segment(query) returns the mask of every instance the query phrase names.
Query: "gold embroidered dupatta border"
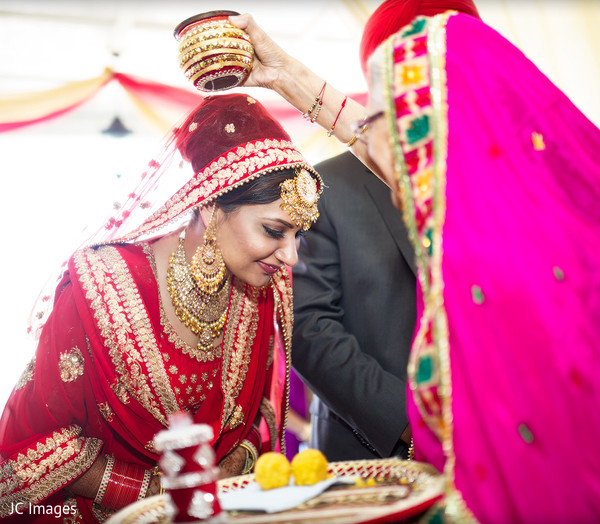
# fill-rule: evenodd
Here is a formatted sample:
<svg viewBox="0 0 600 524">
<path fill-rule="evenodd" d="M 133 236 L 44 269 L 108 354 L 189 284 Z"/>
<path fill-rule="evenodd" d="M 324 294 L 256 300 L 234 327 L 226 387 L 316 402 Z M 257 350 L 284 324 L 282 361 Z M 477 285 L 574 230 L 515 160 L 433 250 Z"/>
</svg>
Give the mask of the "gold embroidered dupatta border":
<svg viewBox="0 0 600 524">
<path fill-rule="evenodd" d="M 279 437 L 281 454 L 285 454 L 285 431 L 287 424 L 287 417 L 289 409 L 289 386 L 291 367 L 291 346 L 293 323 L 293 295 L 291 279 L 286 268 L 282 268 L 281 274 L 277 272 L 272 279 L 271 284 L 275 292 L 274 294 L 276 301 L 277 313 L 284 343 L 286 367 L 284 390 L 283 411 Z"/>
<path fill-rule="evenodd" d="M 244 414 L 240 405 L 236 405 L 236 401 L 242 389 L 247 375 L 249 363 L 252 355 L 252 348 L 257 331 L 259 318 L 258 304 L 259 296 L 263 291 L 235 280 L 233 288 L 234 295 L 232 299 L 225 328 L 222 373 L 223 409 L 221 423 L 221 432 L 228 427 L 233 428 L 240 424 L 247 414 Z"/>
<path fill-rule="evenodd" d="M 97 457 L 103 444 L 99 439 L 81 437 L 81 427 L 73 425 L 55 431 L 42 440 L 32 443 L 15 458 L 5 462 L 0 473 L 0 519 L 11 515 L 17 505 L 26 510 L 30 504 L 37 504 L 59 489 L 64 487 L 83 472 L 88 470 Z"/>
<path fill-rule="evenodd" d="M 179 407 L 174 391 L 170 387 L 169 379 L 160 352 L 160 347 L 136 285 L 125 262 L 115 247 L 110 245 L 94 249 L 89 248 L 75 253 L 74 260 L 78 275 L 95 320 L 99 332 L 113 364 L 119 381 L 129 394 L 148 412 L 163 425 L 167 425 L 166 415 L 178 411 Z"/>
<path fill-rule="evenodd" d="M 431 231 L 431 244 L 428 252 L 426 238 L 419 232 L 416 222 L 416 198 L 423 198 L 423 187 L 417 187 L 419 177 L 428 178 L 425 169 L 409 175 L 404 156 L 403 143 L 398 127 L 396 112 L 394 84 L 396 80 L 393 56 L 394 45 L 399 37 L 390 38 L 385 44 L 384 83 L 387 119 L 395 165 L 397 182 L 404 209 L 404 216 L 419 268 L 418 278 L 423 292 L 424 310 L 413 345 L 408 369 L 410 386 L 417 406 L 424 420 L 440 440 L 445 457 L 444 474 L 446 482 L 444 505 L 444 515 L 452 522 L 477 522 L 455 485 L 455 457 L 453 439 L 452 383 L 448 323 L 443 294 L 444 280 L 442 268 L 443 254 L 443 231 L 446 208 L 446 173 L 448 146 L 448 107 L 446 61 L 446 28 L 448 21 L 457 12 L 447 12 L 427 20 L 427 52 L 432 110 L 433 142 L 433 171 L 428 190 L 433 202 L 433 213 L 427 218 Z M 441 417 L 431 416 L 422 401 L 420 387 L 416 380 L 419 354 L 422 348 L 435 351 L 434 365 L 439 368 L 432 375 L 437 381 L 437 389 L 441 406 Z M 432 343 L 426 341 L 427 331 L 431 327 Z"/>
</svg>

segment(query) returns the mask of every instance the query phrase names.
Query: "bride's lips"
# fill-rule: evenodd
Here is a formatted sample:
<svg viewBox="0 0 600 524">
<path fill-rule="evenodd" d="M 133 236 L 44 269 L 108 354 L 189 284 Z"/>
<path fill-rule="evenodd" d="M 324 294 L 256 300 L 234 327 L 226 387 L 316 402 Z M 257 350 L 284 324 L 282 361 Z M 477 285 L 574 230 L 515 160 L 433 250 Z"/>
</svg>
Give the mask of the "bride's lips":
<svg viewBox="0 0 600 524">
<path fill-rule="evenodd" d="M 274 274 L 279 268 L 281 266 L 275 266 L 259 261 L 258 260 L 258 264 L 264 272 L 270 275 Z"/>
</svg>

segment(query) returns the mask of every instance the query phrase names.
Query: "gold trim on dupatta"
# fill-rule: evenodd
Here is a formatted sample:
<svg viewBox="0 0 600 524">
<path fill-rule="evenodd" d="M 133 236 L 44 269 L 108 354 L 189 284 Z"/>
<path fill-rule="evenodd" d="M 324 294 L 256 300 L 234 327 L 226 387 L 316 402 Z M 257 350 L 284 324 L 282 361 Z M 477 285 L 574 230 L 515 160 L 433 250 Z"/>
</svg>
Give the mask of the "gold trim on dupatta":
<svg viewBox="0 0 600 524">
<path fill-rule="evenodd" d="M 77 252 L 74 256 L 76 268 L 99 331 L 113 363 L 120 382 L 131 396 L 136 400 L 163 425 L 167 425 L 166 415 L 179 411 L 179 405 L 170 383 L 160 352 L 160 348 L 147 311 L 125 261 L 114 246 L 109 245 L 96 248 L 88 248 Z"/>
<path fill-rule="evenodd" d="M 81 429 L 77 424 L 55 431 L 44 439 L 31 444 L 13 459 L 9 459 L 4 463 L 0 472 L 0 519 L 9 516 L 17 505 L 27 508 L 29 504 L 37 504 L 90 468 L 101 450 L 103 443 L 100 439 L 80 437 Z"/>
<path fill-rule="evenodd" d="M 23 389 L 28 383 L 32 381 L 34 377 L 35 367 L 35 362 L 36 356 L 35 358 L 35 354 L 30 361 L 29 361 L 18 380 L 15 386 L 15 390 Z"/>
<path fill-rule="evenodd" d="M 234 280 L 230 309 L 226 323 L 223 344 L 224 349 L 223 353 L 222 372 L 223 408 L 221 424 L 221 431 L 228 429 L 233 429 L 243 422 L 245 415 L 240 407 L 235 402 L 244 384 L 252 353 L 252 349 L 258 326 L 259 315 L 258 304 L 259 297 L 263 290 L 250 286 L 238 280 Z"/>
<path fill-rule="evenodd" d="M 281 326 L 284 343 L 286 366 L 284 400 L 285 405 L 280 436 L 280 449 L 282 454 L 285 454 L 285 432 L 289 407 L 290 374 L 291 372 L 291 346 L 293 322 L 293 298 L 292 285 L 287 271 L 284 267 L 281 273 L 274 274 L 271 283 L 274 290 L 277 312 L 279 319 L 279 325 Z"/>
</svg>

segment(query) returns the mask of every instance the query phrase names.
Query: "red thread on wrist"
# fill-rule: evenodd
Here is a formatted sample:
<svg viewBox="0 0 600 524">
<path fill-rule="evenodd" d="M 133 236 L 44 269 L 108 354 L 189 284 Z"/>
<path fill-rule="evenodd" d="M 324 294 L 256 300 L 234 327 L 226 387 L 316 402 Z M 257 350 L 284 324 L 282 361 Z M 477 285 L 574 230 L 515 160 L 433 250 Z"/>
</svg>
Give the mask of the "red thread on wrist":
<svg viewBox="0 0 600 524">
<path fill-rule="evenodd" d="M 332 136 L 336 125 L 340 115 L 346 104 L 347 99 L 348 97 L 346 96 L 343 101 L 336 117 L 331 128 L 330 129 L 327 134 L 328 138 Z"/>
</svg>

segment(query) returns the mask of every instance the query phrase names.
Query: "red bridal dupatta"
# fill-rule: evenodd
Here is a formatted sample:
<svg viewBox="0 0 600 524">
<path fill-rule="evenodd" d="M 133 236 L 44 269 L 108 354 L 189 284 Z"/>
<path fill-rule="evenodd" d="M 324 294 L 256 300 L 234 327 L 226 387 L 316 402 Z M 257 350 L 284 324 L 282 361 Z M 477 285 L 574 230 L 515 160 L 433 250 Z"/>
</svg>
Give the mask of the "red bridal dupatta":
<svg viewBox="0 0 600 524">
<path fill-rule="evenodd" d="M 393 146 L 398 188 L 418 263 L 421 309 L 409 364 L 409 415 L 417 460 L 430 462 L 446 475 L 447 485 L 444 513 L 431 515 L 431 521 L 502 523 L 591 523 L 600 521 L 600 418 L 597 411 L 600 404 L 600 270 L 597 253 L 600 234 L 600 131 L 521 52 L 493 30 L 472 16 L 446 13 L 429 19 L 418 18 L 383 44 L 386 114 Z"/>
<path fill-rule="evenodd" d="M 147 245 L 108 245 L 77 252 L 69 263 L 69 271 L 59 286 L 54 309 L 43 331 L 35 358 L 20 380 L 8 404 L 2 421 L 4 470 L 2 481 L 2 510 L 4 516 L 30 504 L 74 506 L 75 502 L 60 495 L 42 503 L 44 499 L 88 469 L 101 451 L 126 462 L 153 468 L 158 457 L 153 447 L 153 436 L 165 427 L 168 415 L 183 409 L 194 411 L 194 420 L 211 425 L 215 435 L 214 446 L 218 461 L 241 442 L 248 433 L 262 402 L 267 403 L 271 385 L 274 318 L 288 334 L 291 327 L 290 307 L 291 295 L 287 272 L 279 271 L 268 288 L 258 289 L 236 281 L 232 288 L 223 346 L 207 359 L 178 339 L 164 318 Z M 77 504 L 85 520 L 86 510 L 102 515 L 88 500 L 80 499 Z"/>
<path fill-rule="evenodd" d="M 109 513 L 88 499 L 70 497 L 64 487 L 87 470 L 101 452 L 122 461 L 153 469 L 158 458 L 153 446 L 154 435 L 166 427 L 169 414 L 185 409 L 192 414 L 195 422 L 209 424 L 215 435 L 213 446 L 219 461 L 247 437 L 259 412 L 269 429 L 263 449 L 273 449 L 282 442 L 288 399 L 292 313 L 292 289 L 287 268 L 282 267 L 265 287 L 255 288 L 233 278 L 222 345 L 207 353 L 184 343 L 169 324 L 161 304 L 151 240 L 140 239 L 167 225 L 172 230 L 193 206 L 212 201 L 235 184 L 277 169 L 301 167 L 315 173 L 288 139 L 287 134 L 273 121 L 261 131 L 274 139 L 253 140 L 228 148 L 202 168 L 165 202 L 154 204 L 148 199 L 169 164 L 181 171 L 182 160 L 174 146 L 182 133 L 193 133 L 198 126 L 192 123 L 175 129 L 162 159 L 151 161 L 138 192 L 130 194 L 118 217 L 109 220 L 100 236 L 113 238 L 76 251 L 55 293 L 53 308 L 42 329 L 37 351 L 12 393 L 0 422 L 1 475 L 0 480 L 0 517 L 10 516 L 15 519 L 52 521 L 58 511 L 79 522 L 103 521 Z M 252 123 L 265 119 L 263 107 L 251 97 L 225 94 L 202 104 L 242 105 L 243 115 L 258 111 Z M 273 346 L 283 347 L 286 376 L 282 379 L 273 370 Z M 146 217 L 132 230 L 129 222 L 134 213 L 146 209 Z M 276 335 L 281 332 L 283 344 L 273 344 Z M 38 508 L 38 514 L 20 514 Z"/>
</svg>

